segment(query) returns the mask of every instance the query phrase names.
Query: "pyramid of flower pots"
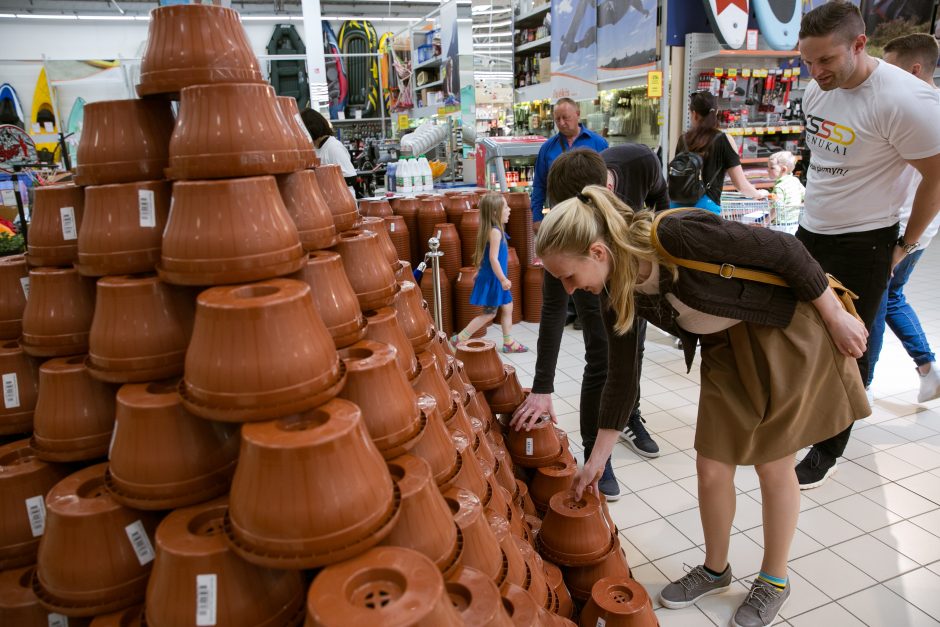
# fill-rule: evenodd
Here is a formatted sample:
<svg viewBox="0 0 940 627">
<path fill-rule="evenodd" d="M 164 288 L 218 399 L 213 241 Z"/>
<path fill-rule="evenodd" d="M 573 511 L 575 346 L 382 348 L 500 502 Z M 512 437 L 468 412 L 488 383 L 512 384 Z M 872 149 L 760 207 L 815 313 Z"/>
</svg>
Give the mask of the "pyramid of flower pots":
<svg viewBox="0 0 940 627">
<path fill-rule="evenodd" d="M 0 260 L 0 367 L 4 395 L 0 425 L 0 625 L 74 625 L 572 625 L 582 604 L 592 621 L 626 611 L 615 602 L 633 583 L 605 504 L 589 495 L 577 502 L 569 490 L 576 466 L 563 434 L 546 420 L 527 433 L 510 430 L 495 416 L 512 412 L 525 398 L 514 369 L 500 361 L 494 342 L 474 339 L 452 348 L 432 322 L 427 303 L 411 272 L 420 211 L 413 202 L 371 203 L 361 216 L 337 166 L 319 166 L 292 99 L 280 100 L 262 78 L 235 11 L 210 4 L 160 7 L 153 12 L 137 100 L 89 103 L 73 184 L 37 189 L 27 255 Z M 470 194 L 448 203 L 450 223 L 433 217 L 452 242 L 477 196 Z M 448 261 L 462 266 L 459 237 Z"/>
</svg>

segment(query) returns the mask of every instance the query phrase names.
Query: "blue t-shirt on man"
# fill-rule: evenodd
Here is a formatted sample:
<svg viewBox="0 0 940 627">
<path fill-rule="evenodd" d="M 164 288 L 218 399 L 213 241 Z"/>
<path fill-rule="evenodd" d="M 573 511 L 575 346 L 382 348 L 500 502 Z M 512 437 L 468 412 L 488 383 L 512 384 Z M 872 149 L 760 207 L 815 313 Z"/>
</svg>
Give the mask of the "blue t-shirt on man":
<svg viewBox="0 0 940 627">
<path fill-rule="evenodd" d="M 581 131 L 570 146 L 567 140 L 561 133 L 557 133 L 542 144 L 536 160 L 533 187 L 531 195 L 531 206 L 533 217 L 533 222 L 540 222 L 543 218 L 547 177 L 550 168 L 554 160 L 563 152 L 577 148 L 586 148 L 601 152 L 609 147 L 608 142 L 598 134 L 579 125 Z"/>
</svg>

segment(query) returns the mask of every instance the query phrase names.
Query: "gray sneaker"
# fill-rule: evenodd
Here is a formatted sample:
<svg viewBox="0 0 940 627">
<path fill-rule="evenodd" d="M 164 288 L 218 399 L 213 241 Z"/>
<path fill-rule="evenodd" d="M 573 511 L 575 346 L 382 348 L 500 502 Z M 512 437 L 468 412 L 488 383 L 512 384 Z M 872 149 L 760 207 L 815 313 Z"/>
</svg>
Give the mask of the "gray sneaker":
<svg viewBox="0 0 940 627">
<path fill-rule="evenodd" d="M 790 596 L 791 588 L 789 581 L 783 591 L 771 584 L 759 579 L 752 581 L 752 586 L 745 600 L 735 613 L 731 622 L 731 627 L 765 627 L 771 625 Z"/>
<path fill-rule="evenodd" d="M 663 606 L 670 609 L 681 609 L 691 605 L 701 598 L 711 595 L 719 594 L 728 590 L 732 582 L 732 574 L 729 566 L 723 575 L 716 580 L 704 570 L 703 566 L 692 567 L 685 565 L 687 574 L 677 581 L 671 583 L 664 587 L 660 594 L 660 601 Z"/>
</svg>

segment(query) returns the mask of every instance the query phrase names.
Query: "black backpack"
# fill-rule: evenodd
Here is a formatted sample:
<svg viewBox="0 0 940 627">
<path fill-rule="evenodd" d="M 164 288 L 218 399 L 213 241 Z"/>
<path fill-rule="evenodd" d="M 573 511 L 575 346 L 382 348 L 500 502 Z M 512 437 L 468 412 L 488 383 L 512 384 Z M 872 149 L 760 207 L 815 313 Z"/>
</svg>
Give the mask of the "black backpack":
<svg viewBox="0 0 940 627">
<path fill-rule="evenodd" d="M 671 201 L 689 206 L 695 205 L 706 193 L 706 186 L 711 184 L 712 180 L 706 184 L 703 179 L 703 157 L 698 154 L 687 150 L 678 153 L 668 164 L 668 193 Z M 681 146 L 685 147 L 685 141 L 683 137 Z"/>
</svg>

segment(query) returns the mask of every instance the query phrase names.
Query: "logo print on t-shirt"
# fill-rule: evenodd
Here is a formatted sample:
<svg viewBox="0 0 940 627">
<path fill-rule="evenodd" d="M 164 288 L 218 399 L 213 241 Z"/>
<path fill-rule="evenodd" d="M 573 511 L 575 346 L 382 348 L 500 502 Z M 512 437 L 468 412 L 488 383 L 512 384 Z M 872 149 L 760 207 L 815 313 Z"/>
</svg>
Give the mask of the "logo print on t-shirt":
<svg viewBox="0 0 940 627">
<path fill-rule="evenodd" d="M 811 144 L 821 149 L 843 155 L 847 154 L 847 147 L 853 144 L 856 138 L 856 132 L 852 128 L 817 116 L 806 115 L 806 131 Z"/>
</svg>

